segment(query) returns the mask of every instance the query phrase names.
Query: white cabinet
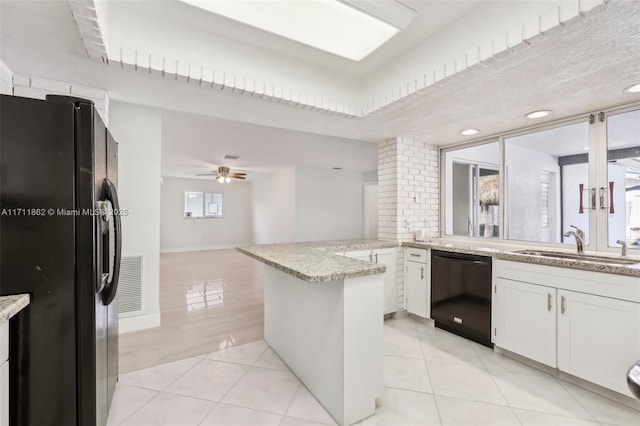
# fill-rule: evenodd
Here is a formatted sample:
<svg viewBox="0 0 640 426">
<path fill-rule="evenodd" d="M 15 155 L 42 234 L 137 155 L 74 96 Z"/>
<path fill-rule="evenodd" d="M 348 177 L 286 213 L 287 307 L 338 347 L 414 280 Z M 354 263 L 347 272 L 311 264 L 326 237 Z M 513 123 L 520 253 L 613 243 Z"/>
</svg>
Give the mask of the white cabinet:
<svg viewBox="0 0 640 426">
<path fill-rule="evenodd" d="M 374 263 L 379 263 L 386 266 L 386 271 L 384 275 L 384 314 L 396 312 L 397 308 L 396 263 L 396 247 L 392 248 L 386 248 L 367 250 L 346 251 L 344 255 L 347 257 Z"/>
<path fill-rule="evenodd" d="M 430 314 L 430 294 L 429 281 L 430 273 L 427 262 L 428 256 L 427 250 L 408 248 L 405 251 L 405 272 L 404 276 L 405 288 L 405 304 L 407 312 L 417 315 L 424 318 L 429 318 Z"/>
<path fill-rule="evenodd" d="M 555 307 L 556 289 L 502 278 L 494 278 L 494 300 L 493 321 L 494 325 L 493 342 L 500 347 L 547 365 L 556 367 L 556 312 Z"/>
<path fill-rule="evenodd" d="M 557 326 L 558 352 L 558 368 L 562 371 L 625 394 L 629 394 L 625 379 L 628 370 L 640 357 L 640 304 L 627 301 L 563 290 L 558 290 L 559 301 Z"/>
<path fill-rule="evenodd" d="M 4 321 L 0 326 L 0 426 L 9 426 L 9 372 L 8 349 L 8 321 Z"/>
<path fill-rule="evenodd" d="M 379 263 L 386 266 L 386 271 L 384 275 L 384 313 L 386 314 L 396 312 L 397 308 L 397 297 L 396 274 L 397 267 L 396 264 L 396 248 L 389 248 L 387 249 L 377 249 L 373 250 L 372 255 L 374 263 Z"/>
<path fill-rule="evenodd" d="M 640 357 L 640 298 L 638 278 L 595 272 L 570 270 L 562 268 L 498 260 L 494 262 L 493 274 L 494 294 L 492 312 L 495 345 L 558 369 L 564 372 L 626 395 L 631 395 L 626 383 L 626 372 Z"/>
</svg>

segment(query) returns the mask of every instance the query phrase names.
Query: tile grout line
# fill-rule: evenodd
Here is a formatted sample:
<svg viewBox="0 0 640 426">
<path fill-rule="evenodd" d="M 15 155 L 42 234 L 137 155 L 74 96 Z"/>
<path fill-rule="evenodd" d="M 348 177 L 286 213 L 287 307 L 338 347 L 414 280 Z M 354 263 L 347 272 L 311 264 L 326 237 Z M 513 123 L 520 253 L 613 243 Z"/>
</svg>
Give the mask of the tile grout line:
<svg viewBox="0 0 640 426">
<path fill-rule="evenodd" d="M 236 381 L 232 386 L 230 386 L 226 393 L 221 397 L 219 402 L 222 403 L 224 399 L 233 388 L 245 377 L 252 368 L 254 368 L 255 364 L 264 354 L 270 347 L 267 343 L 267 347 L 256 357 L 256 359 L 242 375 Z M 229 404 L 232 405 L 234 404 Z"/>
<path fill-rule="evenodd" d="M 162 392 L 160 391 L 153 391 L 157 393 L 156 394 L 146 402 L 136 409 L 129 415 L 120 421 L 117 426 L 121 425 L 127 420 L 130 418 L 153 400 L 159 396 Z M 142 388 L 141 389 L 149 390 L 151 389 Z M 108 421 L 108 415 L 107 417 L 107 423 Z M 125 385 L 128 386 L 130 385 Z"/>
<path fill-rule="evenodd" d="M 592 418 L 591 420 L 578 418 L 560 414 L 547 412 L 512 406 L 511 404 L 505 396 L 502 390 L 496 381 L 494 375 L 488 372 L 492 380 L 496 386 L 518 420 L 522 424 L 520 418 L 515 411 L 516 409 L 533 412 L 546 415 L 558 416 L 570 419 L 579 420 L 593 421 L 597 423 L 601 423 L 581 404 L 568 390 L 566 390 L 563 386 L 559 384 L 562 388 L 566 392 L 577 402 L 580 407 L 584 409 L 587 414 Z M 552 375 L 542 371 L 547 376 L 557 382 L 558 378 Z M 506 373 L 513 374 L 517 374 L 526 375 L 526 373 L 511 372 L 505 370 Z M 535 377 L 537 375 L 530 375 Z M 540 377 L 546 377 L 544 376 L 537 376 Z M 496 370 L 499 371 L 504 371 L 502 370 Z"/>
<path fill-rule="evenodd" d="M 566 392 L 571 396 L 571 398 L 575 400 L 578 404 L 581 407 L 591 416 L 596 423 L 605 423 L 603 422 L 602 422 L 593 415 L 591 411 L 574 396 L 573 393 L 568 390 L 563 384 L 564 383 L 569 383 L 558 377 L 555 379 L 559 382 L 558 383 L 562 388 Z M 573 385 L 576 386 L 578 385 Z M 615 402 L 617 401 L 612 401 Z"/>
<path fill-rule="evenodd" d="M 480 360 L 495 387 L 497 388 L 500 394 L 506 403 L 508 408 L 520 425 L 522 425 L 522 421 L 515 411 L 513 407 L 507 398 L 505 394 L 496 381 L 494 375 L 490 372 L 485 363 L 475 350 L 474 351 Z"/>
<path fill-rule="evenodd" d="M 429 366 L 426 359 L 422 342 L 420 339 L 419 334 L 417 327 L 414 322 L 414 326 L 416 330 L 417 339 L 419 344 L 422 355 L 422 359 L 426 369 L 429 380 L 429 384 L 432 392 L 431 393 L 434 403 L 440 424 L 443 425 L 442 414 L 441 416 L 440 410 L 436 396 L 434 387 L 430 372 Z"/>
<path fill-rule="evenodd" d="M 198 359 L 198 361 L 191 367 L 186 370 L 166 385 L 161 389 L 155 389 L 140 385 L 134 385 L 123 383 L 123 385 L 152 391 L 159 392 L 165 392 L 166 389 L 193 368 L 200 363 L 203 359 L 192 357 L 188 357 L 183 359 L 182 359 L 155 366 L 132 371 L 124 374 L 129 374 L 137 372 L 148 369 L 161 367 L 171 363 L 183 361 L 187 359 Z M 118 378 L 118 382 L 120 381 Z"/>
<path fill-rule="evenodd" d="M 201 425 L 204 420 L 221 404 L 223 404 L 222 400 L 227 396 L 227 395 L 251 369 L 254 365 L 266 351 L 269 347 L 267 343 L 267 348 L 264 349 L 256 359 L 253 364 L 249 365 L 247 369 L 235 382 L 220 399 L 216 404 L 203 418 L 197 425 Z M 210 360 L 206 357 L 203 359 L 211 361 L 217 361 L 215 360 Z M 239 365 L 238 363 L 234 363 L 228 362 L 230 364 L 234 364 Z M 232 404 L 228 404 L 224 403 L 227 405 L 234 405 Z M 210 353 L 214 353 L 218 351 L 216 351 Z M 246 366 L 246 364 L 240 364 Z M 246 406 L 241 408 L 247 408 Z M 225 361 L 220 361 L 223 362 Z"/>
<path fill-rule="evenodd" d="M 284 418 L 287 417 L 287 413 L 293 403 L 298 392 L 303 385 L 301 381 L 299 381 L 299 384 L 291 399 L 284 412 L 281 422 L 281 424 L 283 420 L 284 422 Z"/>
<path fill-rule="evenodd" d="M 155 395 L 124 419 L 119 424 L 123 423 L 132 416 L 160 395 L 166 393 L 173 395 L 177 395 L 172 393 L 170 392 L 166 392 L 166 388 L 167 388 L 176 381 L 201 362 L 204 359 L 194 358 L 199 360 L 193 366 L 180 375 L 174 380 L 168 384 L 161 390 L 156 390 L 138 386 L 128 385 L 124 384 L 125 386 L 134 387 L 151 391 L 158 393 Z M 183 395 L 178 395 L 179 396 L 185 396 Z M 165 365 L 164 363 L 160 365 Z M 154 368 L 153 366 L 149 368 Z M 198 399 L 197 397 L 193 399 Z M 207 402 L 212 402 L 211 400 Z M 190 357 L 185 359 L 192 358 Z"/>
</svg>

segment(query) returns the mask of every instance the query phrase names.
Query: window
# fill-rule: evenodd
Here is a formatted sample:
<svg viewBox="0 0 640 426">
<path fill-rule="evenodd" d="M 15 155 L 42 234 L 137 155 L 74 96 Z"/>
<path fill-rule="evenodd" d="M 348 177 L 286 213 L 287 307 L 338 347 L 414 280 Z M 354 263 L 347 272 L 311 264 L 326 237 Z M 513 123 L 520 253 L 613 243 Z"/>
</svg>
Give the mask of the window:
<svg viewBox="0 0 640 426">
<path fill-rule="evenodd" d="M 445 191 L 445 208 L 446 212 L 445 235 L 453 235 L 495 238 L 499 236 L 499 145 L 497 140 L 493 142 L 446 152 L 444 156 L 446 175 L 444 180 L 446 184 Z"/>
<path fill-rule="evenodd" d="M 607 218 L 608 246 L 613 247 L 618 246 L 617 240 L 623 240 L 628 243 L 630 249 L 640 249 L 640 110 L 636 110 L 608 116 L 606 120 L 607 132 L 607 168 L 606 185 L 598 190 L 604 194 L 608 194 L 608 200 L 605 200 L 604 210 Z"/>
<path fill-rule="evenodd" d="M 185 191 L 184 196 L 184 218 L 218 218 L 223 217 L 222 202 L 222 193 L 209 193 L 203 192 Z"/>
<path fill-rule="evenodd" d="M 515 132 L 486 142 L 478 142 L 461 147 L 446 148 L 441 151 L 442 175 L 442 222 L 444 235 L 487 238 L 555 244 L 575 245 L 575 238 L 562 236 L 574 226 L 585 231 L 585 245 L 588 249 L 602 251 L 618 251 L 622 240 L 632 249 L 640 250 L 640 109 L 634 107 L 613 110 L 526 131 Z"/>
<path fill-rule="evenodd" d="M 506 239 L 516 240 L 575 244 L 571 237 L 563 241 L 563 234 L 572 224 L 585 231 L 585 245 L 589 242 L 589 209 L 583 208 L 589 186 L 588 160 L 589 132 L 589 124 L 586 120 L 579 122 L 524 134 L 504 139 L 505 197 Z M 579 201 L 582 196 L 583 202 L 582 209 Z"/>
</svg>

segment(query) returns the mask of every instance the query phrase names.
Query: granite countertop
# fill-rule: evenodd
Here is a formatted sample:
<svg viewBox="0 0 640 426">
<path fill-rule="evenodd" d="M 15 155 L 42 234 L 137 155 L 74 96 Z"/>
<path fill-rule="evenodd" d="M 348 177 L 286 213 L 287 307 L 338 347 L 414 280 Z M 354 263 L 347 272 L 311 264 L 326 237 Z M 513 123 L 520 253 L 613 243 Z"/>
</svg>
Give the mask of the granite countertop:
<svg viewBox="0 0 640 426">
<path fill-rule="evenodd" d="M 579 260 L 514 253 L 517 250 L 532 248 L 528 246 L 508 246 L 487 242 L 486 246 L 460 241 L 435 240 L 424 242 L 402 242 L 360 239 L 262 245 L 242 246 L 235 248 L 241 252 L 263 262 L 268 265 L 308 282 L 326 282 L 341 279 L 385 273 L 386 267 L 382 265 L 336 255 L 332 252 L 343 251 L 386 248 L 401 246 L 487 256 L 499 259 L 598 272 L 640 277 L 640 257 L 630 256 L 638 263 L 623 265 L 607 262 L 605 257 L 621 258 L 615 255 L 595 252 L 586 253 L 586 255 L 603 256 L 603 260 Z M 539 250 L 558 252 L 574 253 L 574 251 L 545 248 Z"/>
<path fill-rule="evenodd" d="M 612 259 L 621 258 L 607 253 L 595 252 L 584 253 L 588 255 L 602 256 L 603 260 L 586 260 L 566 259 L 557 257 L 537 256 L 538 255 L 516 253 L 513 251 L 524 249 L 531 249 L 531 247 L 517 247 L 511 246 L 507 247 L 489 246 L 485 247 L 477 246 L 471 246 L 462 242 L 451 243 L 435 240 L 432 242 L 404 242 L 401 246 L 447 251 L 470 254 L 488 256 L 503 260 L 523 262 L 549 266 L 561 267 L 596 272 L 611 273 L 613 274 L 640 277 L 640 259 L 636 256 L 628 257 L 638 261 L 634 264 L 623 265 L 607 262 L 606 257 L 611 257 Z M 550 249 L 540 249 L 540 251 L 575 253 L 575 251 Z"/>
<path fill-rule="evenodd" d="M 305 281 L 315 283 L 332 281 L 349 278 L 380 274 L 386 272 L 386 266 L 333 254 L 337 251 L 398 247 L 399 243 L 392 241 L 366 240 L 337 240 L 303 243 L 293 243 L 243 246 L 235 247 L 238 251 L 277 269 L 287 273 Z"/>
<path fill-rule="evenodd" d="M 7 321 L 19 312 L 24 308 L 30 303 L 30 298 L 29 294 L 17 294 L 19 295 L 0 296 L 0 324 Z"/>
</svg>

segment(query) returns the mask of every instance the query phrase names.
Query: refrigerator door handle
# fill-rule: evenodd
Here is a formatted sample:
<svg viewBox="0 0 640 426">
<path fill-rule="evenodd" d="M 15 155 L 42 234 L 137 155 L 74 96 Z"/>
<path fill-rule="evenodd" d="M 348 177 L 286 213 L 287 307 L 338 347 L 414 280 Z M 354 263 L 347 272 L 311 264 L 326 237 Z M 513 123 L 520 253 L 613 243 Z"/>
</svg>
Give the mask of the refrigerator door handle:
<svg viewBox="0 0 640 426">
<path fill-rule="evenodd" d="M 120 209 L 115 185 L 109 179 L 105 179 L 102 188 L 102 197 L 110 208 L 107 221 L 106 222 L 109 241 L 108 255 L 109 261 L 109 267 L 105 286 L 101 293 L 102 299 L 104 305 L 109 305 L 116 296 L 120 272 L 121 256 L 121 245 L 122 239 Z"/>
<path fill-rule="evenodd" d="M 96 215 L 97 213 L 96 227 L 96 292 L 101 293 L 104 289 L 107 283 L 108 276 L 109 274 L 105 272 L 105 257 L 109 250 L 105 245 L 105 234 L 107 231 L 106 223 L 109 207 L 105 201 L 101 200 L 96 203 Z"/>
</svg>

